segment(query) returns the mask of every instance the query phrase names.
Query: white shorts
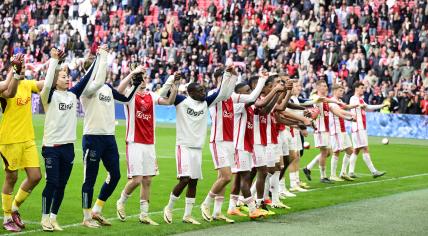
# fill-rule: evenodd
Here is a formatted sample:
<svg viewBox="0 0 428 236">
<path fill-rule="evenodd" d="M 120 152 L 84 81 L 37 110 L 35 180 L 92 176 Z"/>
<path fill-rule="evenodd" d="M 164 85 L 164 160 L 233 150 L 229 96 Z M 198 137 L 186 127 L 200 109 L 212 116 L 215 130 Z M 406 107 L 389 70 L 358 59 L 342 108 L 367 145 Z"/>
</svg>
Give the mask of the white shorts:
<svg viewBox="0 0 428 236">
<path fill-rule="evenodd" d="M 265 146 L 258 144 L 254 144 L 254 154 L 252 157 L 252 166 L 253 168 L 256 167 L 266 166 L 267 165 L 266 154 L 266 146 Z"/>
<path fill-rule="evenodd" d="M 293 132 L 293 136 L 290 131 L 290 130 L 286 129 L 288 130 L 285 130 L 287 141 L 288 139 L 289 145 L 289 151 L 296 151 L 297 149 L 296 139 L 293 137 L 294 133 Z"/>
<path fill-rule="evenodd" d="M 128 178 L 132 178 L 134 176 L 153 176 L 158 174 L 158 168 L 155 151 L 155 145 L 151 144 L 144 144 L 129 142 L 126 146 L 127 168 L 127 172 Z"/>
<path fill-rule="evenodd" d="M 279 145 L 277 144 L 268 144 L 266 148 L 266 161 L 267 167 L 275 167 L 275 164 L 280 162 L 281 153 L 279 149 Z"/>
<path fill-rule="evenodd" d="M 234 163 L 232 167 L 232 173 L 235 173 L 247 171 L 251 171 L 252 163 L 252 159 L 253 153 L 248 152 L 244 150 L 235 150 L 234 161 Z"/>
<path fill-rule="evenodd" d="M 281 152 L 281 156 L 288 156 L 289 154 L 289 146 L 291 141 L 288 138 L 286 132 L 286 130 L 283 130 L 279 132 L 278 139 L 278 143 L 279 149 Z"/>
<path fill-rule="evenodd" d="M 352 137 L 353 147 L 356 148 L 367 147 L 368 145 L 368 140 L 367 131 L 365 130 L 358 130 L 360 131 L 352 132 Z"/>
<path fill-rule="evenodd" d="M 220 141 L 216 142 L 210 143 L 210 148 L 212 156 L 215 169 L 217 169 L 225 167 L 232 167 L 234 160 L 234 149 L 233 142 L 227 142 Z"/>
<path fill-rule="evenodd" d="M 186 146 L 176 145 L 176 161 L 177 173 L 177 177 L 189 177 L 192 179 L 202 179 L 202 149 L 185 147 Z"/>
<path fill-rule="evenodd" d="M 348 134 L 344 132 L 341 133 L 333 135 L 330 136 L 331 142 L 332 151 L 335 152 L 344 150 L 352 146 L 350 138 Z"/>
<path fill-rule="evenodd" d="M 302 140 L 301 141 L 300 130 L 298 129 L 293 129 L 294 133 L 295 144 L 296 146 L 297 151 L 299 151 L 303 149 Z"/>
<path fill-rule="evenodd" d="M 315 146 L 316 148 L 325 147 L 329 148 L 330 146 L 330 141 L 329 143 L 330 137 L 329 132 L 317 132 L 313 134 L 315 135 L 314 136 Z"/>
</svg>

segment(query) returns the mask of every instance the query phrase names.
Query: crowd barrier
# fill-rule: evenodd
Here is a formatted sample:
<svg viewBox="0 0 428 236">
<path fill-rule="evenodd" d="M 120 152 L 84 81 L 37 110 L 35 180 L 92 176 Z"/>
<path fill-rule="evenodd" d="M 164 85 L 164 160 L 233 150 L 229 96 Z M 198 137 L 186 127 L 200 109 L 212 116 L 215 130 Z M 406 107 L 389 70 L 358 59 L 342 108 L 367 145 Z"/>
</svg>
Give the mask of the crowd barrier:
<svg viewBox="0 0 428 236">
<path fill-rule="evenodd" d="M 372 136 L 391 137 L 422 139 L 428 139 L 428 116 L 420 115 L 396 114 L 384 114 L 377 112 L 367 112 L 367 117 L 368 135 Z M 156 121 L 163 123 L 175 123 L 176 119 L 175 108 L 174 106 L 156 106 Z M 33 95 L 32 103 L 33 105 L 33 113 L 43 113 L 39 96 L 37 95 Z M 123 104 L 116 104 L 116 111 L 115 113 L 116 119 L 125 119 Z M 78 112 L 80 116 L 83 114 L 80 103 L 78 107 Z M 347 126 L 347 130 L 350 130 L 350 122 L 346 122 Z"/>
</svg>

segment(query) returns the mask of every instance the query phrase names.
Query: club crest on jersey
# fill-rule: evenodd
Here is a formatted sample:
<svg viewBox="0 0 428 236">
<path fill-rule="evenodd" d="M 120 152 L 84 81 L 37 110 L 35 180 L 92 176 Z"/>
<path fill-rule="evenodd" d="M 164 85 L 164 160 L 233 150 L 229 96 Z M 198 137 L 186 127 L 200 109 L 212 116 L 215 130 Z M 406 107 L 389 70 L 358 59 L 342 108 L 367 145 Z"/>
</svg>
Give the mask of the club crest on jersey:
<svg viewBox="0 0 428 236">
<path fill-rule="evenodd" d="M 141 111 L 137 111 L 136 113 L 136 117 L 141 119 L 141 118 L 145 120 L 150 120 L 152 118 L 150 114 L 145 114 Z"/>
<path fill-rule="evenodd" d="M 28 98 L 17 98 L 17 105 L 19 106 L 23 106 L 27 104 L 31 101 L 31 97 L 26 97 Z"/>
<path fill-rule="evenodd" d="M 204 112 L 203 110 L 199 111 L 196 111 L 191 108 L 187 108 L 187 114 L 193 116 L 195 116 L 196 117 L 201 115 L 205 113 Z"/>
<path fill-rule="evenodd" d="M 253 124 L 251 122 L 247 122 L 247 128 L 249 129 L 253 129 Z"/>
<path fill-rule="evenodd" d="M 233 113 L 225 111 L 223 111 L 223 117 L 232 119 L 233 117 Z"/>
<path fill-rule="evenodd" d="M 59 110 L 63 110 L 63 111 L 67 110 L 71 110 L 73 107 L 73 103 L 68 104 L 64 103 L 60 103 L 58 104 L 59 106 Z"/>
<path fill-rule="evenodd" d="M 99 99 L 100 101 L 109 102 L 111 101 L 111 97 L 110 96 L 106 96 L 100 93 L 99 95 Z"/>
</svg>

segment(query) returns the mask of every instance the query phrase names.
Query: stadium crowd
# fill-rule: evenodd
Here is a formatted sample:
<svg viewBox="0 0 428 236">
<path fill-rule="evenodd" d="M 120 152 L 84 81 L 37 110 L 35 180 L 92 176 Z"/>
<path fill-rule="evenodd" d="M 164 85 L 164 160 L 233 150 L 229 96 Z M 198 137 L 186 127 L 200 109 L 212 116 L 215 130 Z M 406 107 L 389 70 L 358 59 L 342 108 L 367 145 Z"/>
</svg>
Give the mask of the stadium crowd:
<svg viewBox="0 0 428 236">
<path fill-rule="evenodd" d="M 391 104 L 380 111 L 386 113 L 428 114 L 428 3 L 423 0 L 373 0 L 293 0 L 250 1 L 242 0 L 120 0 L 105 0 L 15 1 L 7 0 L 0 3 L 0 80 L 5 79 L 11 55 L 21 52 L 25 54 L 26 72 L 27 79 L 39 80 L 44 78 L 51 47 L 58 47 L 66 52 L 73 81 L 78 80 L 84 73 L 82 62 L 88 53 L 95 53 L 99 45 L 107 43 L 109 48 L 107 81 L 116 87 L 130 71 L 133 65 L 144 64 L 149 70 L 152 91 L 157 91 L 173 71 L 180 70 L 184 75 L 178 93 L 184 93 L 186 84 L 190 81 L 200 81 L 208 90 L 216 86 L 212 74 L 216 68 L 225 64 L 226 60 L 233 60 L 240 68 L 240 75 L 244 81 L 262 67 L 277 73 L 285 73 L 299 79 L 303 86 L 302 97 L 309 97 L 315 88 L 315 82 L 324 78 L 330 89 L 337 83 L 345 84 L 346 92 L 344 99 L 346 103 L 353 94 L 352 85 L 361 80 L 366 88 L 363 99 L 369 104 Z"/>
</svg>

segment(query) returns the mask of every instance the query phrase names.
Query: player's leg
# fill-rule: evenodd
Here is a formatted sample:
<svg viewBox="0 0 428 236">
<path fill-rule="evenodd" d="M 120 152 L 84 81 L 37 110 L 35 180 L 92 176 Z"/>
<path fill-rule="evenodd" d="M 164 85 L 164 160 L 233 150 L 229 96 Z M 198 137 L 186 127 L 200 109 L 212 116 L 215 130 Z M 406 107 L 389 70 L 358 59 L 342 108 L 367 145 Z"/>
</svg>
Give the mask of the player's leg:
<svg viewBox="0 0 428 236">
<path fill-rule="evenodd" d="M 327 178 L 326 169 L 326 161 L 328 157 L 330 154 L 330 150 L 328 147 L 324 146 L 319 148 L 321 149 L 320 150 L 321 154 L 319 162 L 320 174 L 320 179 L 322 183 L 334 183 Z"/>
<path fill-rule="evenodd" d="M 61 231 L 63 230 L 60 226 L 57 221 L 57 215 L 62 202 L 64 197 L 65 188 L 69 179 L 73 167 L 74 155 L 74 145 L 72 144 L 62 145 L 62 157 L 59 161 L 60 165 L 59 166 L 60 173 L 58 186 L 55 192 L 52 204 L 51 212 L 50 216 L 50 220 L 53 227 L 54 231 Z"/>
<path fill-rule="evenodd" d="M 352 178 L 357 178 L 357 176 L 355 174 L 355 170 L 357 158 L 361 149 L 361 147 L 356 147 L 353 152 L 350 158 L 349 171 L 349 176 Z"/>
<path fill-rule="evenodd" d="M 233 180 L 231 184 L 230 197 L 229 201 L 229 205 L 227 213 L 229 215 L 242 215 L 238 213 L 239 209 L 236 208 L 239 199 L 239 195 L 241 190 L 240 186 L 241 180 L 241 176 L 238 171 L 238 173 L 233 173 Z"/>
<path fill-rule="evenodd" d="M 353 149 L 350 142 L 349 137 L 345 133 L 347 141 L 347 145 L 345 145 L 344 155 L 342 163 L 342 167 L 340 173 L 340 178 L 347 181 L 353 181 L 353 179 L 352 178 L 348 176 L 347 169 L 349 165 L 350 161 L 350 157 L 351 157 L 353 153 Z"/>
<path fill-rule="evenodd" d="M 14 221 L 12 217 L 12 208 L 13 196 L 12 196 L 14 188 L 18 178 L 18 167 L 17 165 L 18 161 L 17 156 L 21 154 L 15 150 L 12 150 L 12 145 L 0 145 L 0 155 L 1 155 L 5 172 L 5 177 L 2 189 L 2 198 L 3 220 L 3 228 L 8 231 L 13 232 L 18 232 L 22 230 Z"/>
<path fill-rule="evenodd" d="M 241 191 L 244 198 L 243 203 L 248 207 L 249 217 L 252 218 L 257 218 L 262 216 L 266 216 L 268 212 L 262 211 L 261 210 L 257 208 L 255 199 L 253 197 L 250 190 L 252 180 L 250 171 L 241 171 L 243 172 L 239 172 L 240 178 L 241 179 L 240 186 Z"/>
<path fill-rule="evenodd" d="M 211 188 L 205 199 L 201 205 L 201 210 L 203 218 L 207 221 L 211 221 L 210 207 L 214 201 L 214 205 L 219 204 L 221 203 L 221 201 L 222 197 L 224 200 L 224 194 L 225 188 L 227 185 L 231 180 L 232 173 L 230 167 L 217 168 L 218 176 L 215 182 Z M 216 201 L 214 200 L 217 199 Z"/>
<path fill-rule="evenodd" d="M 363 147 L 363 155 L 362 153 L 363 159 L 366 165 L 370 171 L 373 177 L 373 178 L 377 178 L 382 176 L 386 174 L 386 172 L 379 171 L 375 168 L 370 156 L 369 150 L 367 146 L 365 147 Z"/>
<path fill-rule="evenodd" d="M 195 220 L 192 216 L 192 211 L 195 201 L 197 187 L 198 179 L 194 179 L 190 178 L 188 183 L 187 188 L 185 203 L 185 211 L 183 217 L 183 222 L 186 223 L 196 224 L 200 224 L 199 222 Z"/>
<path fill-rule="evenodd" d="M 99 224 L 92 220 L 92 216 L 91 209 L 93 197 L 94 187 L 98 173 L 99 169 L 99 163 L 101 159 L 101 152 L 99 148 L 98 137 L 91 135 L 84 135 L 82 141 L 83 151 L 84 181 L 82 187 L 82 205 L 84 217 L 83 226 L 91 228 L 95 228 L 99 227 Z"/>
<path fill-rule="evenodd" d="M 12 217 L 17 225 L 22 228 L 24 225 L 20 218 L 18 211 L 21 205 L 28 197 L 36 185 L 40 182 L 41 178 L 41 174 L 38 154 L 35 142 L 33 140 L 22 143 L 23 152 L 22 153 L 21 163 L 20 164 L 22 168 L 24 168 L 27 176 L 25 180 L 22 182 L 20 187 L 17 192 L 13 201 L 12 208 Z"/>
<path fill-rule="evenodd" d="M 45 164 L 46 184 L 44 189 L 42 193 L 42 211 L 41 226 L 44 231 L 52 231 L 54 230 L 50 220 L 50 215 L 55 192 L 56 192 L 59 186 L 59 182 L 60 174 L 62 175 L 60 167 L 60 162 L 62 158 L 62 154 L 60 150 L 61 147 L 42 147 L 42 155 L 44 159 Z"/>
<path fill-rule="evenodd" d="M 152 220 L 149 216 L 149 208 L 150 198 L 151 188 L 152 176 L 144 176 L 142 180 L 142 184 L 140 194 L 140 214 L 139 219 L 140 223 L 152 225 L 159 225 L 158 223 Z"/>
<path fill-rule="evenodd" d="M 142 144 L 132 143 L 126 143 L 127 170 L 128 180 L 124 188 L 121 193 L 120 197 L 116 203 L 116 212 L 119 220 L 124 221 L 126 220 L 126 215 L 125 206 L 128 199 L 135 189 L 141 185 L 143 180 L 143 169 L 144 165 L 143 160 L 145 154 L 146 154 Z"/>
<path fill-rule="evenodd" d="M 101 159 L 105 168 L 108 172 L 108 175 L 104 183 L 101 188 L 100 192 L 92 210 L 92 218 L 98 221 L 102 225 L 109 226 L 112 224 L 102 216 L 102 210 L 107 199 L 111 196 L 115 189 L 120 179 L 119 155 L 117 145 L 114 136 L 107 136 L 106 139 L 107 148 L 105 148 L 101 155 Z"/>
</svg>

